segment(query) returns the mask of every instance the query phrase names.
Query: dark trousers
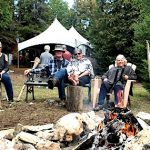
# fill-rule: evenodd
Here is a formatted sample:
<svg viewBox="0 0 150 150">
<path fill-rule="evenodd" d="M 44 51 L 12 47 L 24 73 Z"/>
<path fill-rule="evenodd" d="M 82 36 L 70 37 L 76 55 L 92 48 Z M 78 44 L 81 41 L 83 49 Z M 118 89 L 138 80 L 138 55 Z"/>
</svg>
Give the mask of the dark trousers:
<svg viewBox="0 0 150 150">
<path fill-rule="evenodd" d="M 65 99 L 66 98 L 65 89 L 65 83 L 67 79 L 67 73 L 66 69 L 62 68 L 64 69 L 61 69 L 55 73 L 54 78 L 58 80 L 59 82 L 58 87 L 57 85 L 58 88 L 58 92 L 60 100 L 61 99 Z"/>
<path fill-rule="evenodd" d="M 12 83 L 10 78 L 8 74 L 9 73 L 4 73 L 2 76 L 1 82 L 2 81 L 6 90 L 7 96 L 8 96 L 8 100 L 13 100 L 13 92 Z"/>
<path fill-rule="evenodd" d="M 98 104 L 101 105 L 105 104 L 104 103 L 104 99 L 105 100 L 107 94 L 107 90 L 103 82 L 101 85 L 101 86 L 99 94 Z M 118 86 L 120 85 L 115 85 L 113 89 L 114 90 L 115 104 L 117 107 L 118 105 L 118 101 L 119 99 L 118 94 L 121 90 L 122 92 L 122 87 Z"/>
</svg>

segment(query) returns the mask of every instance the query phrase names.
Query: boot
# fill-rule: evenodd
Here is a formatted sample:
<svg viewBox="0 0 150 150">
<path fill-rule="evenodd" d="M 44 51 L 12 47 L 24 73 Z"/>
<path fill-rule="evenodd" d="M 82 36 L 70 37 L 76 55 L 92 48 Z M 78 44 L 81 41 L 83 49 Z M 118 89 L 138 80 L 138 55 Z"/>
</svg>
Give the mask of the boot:
<svg viewBox="0 0 150 150">
<path fill-rule="evenodd" d="M 48 81 L 48 88 L 51 89 L 52 89 L 56 86 L 58 86 L 56 85 L 60 82 L 58 80 L 54 78 L 50 78 Z"/>
</svg>

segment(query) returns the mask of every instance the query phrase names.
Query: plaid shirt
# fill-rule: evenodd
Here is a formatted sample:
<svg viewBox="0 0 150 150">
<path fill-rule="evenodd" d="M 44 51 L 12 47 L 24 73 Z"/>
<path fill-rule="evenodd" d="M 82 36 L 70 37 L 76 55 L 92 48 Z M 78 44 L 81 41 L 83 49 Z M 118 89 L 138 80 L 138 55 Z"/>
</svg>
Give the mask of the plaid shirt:
<svg viewBox="0 0 150 150">
<path fill-rule="evenodd" d="M 55 60 L 50 60 L 48 65 L 44 67 L 35 69 L 32 69 L 32 73 L 40 73 L 46 71 L 50 73 L 47 73 L 51 76 L 54 76 L 56 72 L 63 68 L 66 68 L 69 63 L 69 61 L 65 59 L 60 59 L 62 60 L 53 59 Z"/>
</svg>

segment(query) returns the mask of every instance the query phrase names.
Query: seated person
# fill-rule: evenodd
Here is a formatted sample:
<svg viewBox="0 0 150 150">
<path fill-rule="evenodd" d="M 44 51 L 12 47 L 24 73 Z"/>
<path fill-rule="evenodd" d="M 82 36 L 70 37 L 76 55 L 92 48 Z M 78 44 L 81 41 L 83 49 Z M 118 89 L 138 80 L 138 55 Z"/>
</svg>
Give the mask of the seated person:
<svg viewBox="0 0 150 150">
<path fill-rule="evenodd" d="M 86 84 L 90 83 L 91 78 L 95 77 L 94 76 L 93 68 L 91 63 L 89 59 L 83 57 L 82 50 L 78 49 L 76 50 L 75 51 L 75 56 L 76 58 L 71 61 L 67 67 L 68 79 L 73 85 L 77 85 L 84 86 Z"/>
<path fill-rule="evenodd" d="M 45 52 L 41 53 L 40 58 L 40 59 L 37 57 L 35 58 L 33 67 L 32 68 L 34 69 L 38 67 L 36 66 L 40 67 L 48 65 L 49 61 L 52 59 L 54 59 L 53 55 L 49 53 L 50 49 L 50 46 L 49 45 L 45 45 L 44 48 Z"/>
<path fill-rule="evenodd" d="M 126 58 L 122 55 L 118 55 L 116 58 L 115 65 L 116 63 L 115 67 L 113 67 L 106 72 L 102 77 L 102 83 L 99 94 L 98 105 L 93 109 L 96 111 L 97 111 L 103 108 L 104 100 L 107 94 L 112 92 L 112 90 L 114 90 L 115 102 L 115 106 L 117 107 L 121 105 L 120 103 L 122 103 L 122 92 L 125 86 L 127 80 L 136 80 L 137 78 L 137 77 L 134 71 L 131 66 L 126 66 L 127 62 Z"/>
<path fill-rule="evenodd" d="M 8 66 L 8 58 L 6 54 L 2 53 L 2 44 L 0 41 L 0 78 L 2 83 L 3 81 L 4 87 L 5 87 L 8 98 L 8 103 L 9 103 L 13 102 L 13 92 L 12 83 L 8 73 L 7 73 L 9 69 Z"/>
<path fill-rule="evenodd" d="M 41 68 L 33 69 L 29 69 L 25 70 L 24 74 L 26 75 L 30 72 L 37 73 L 37 72 L 41 72 L 46 70 L 48 75 L 50 78 L 49 82 L 48 80 L 48 85 L 50 89 L 53 89 L 54 86 L 57 86 L 58 87 L 59 97 L 61 101 L 62 99 L 62 101 L 66 99 L 65 90 L 65 85 L 64 83 L 67 78 L 67 72 L 66 68 L 69 63 L 69 61 L 64 59 L 62 55 L 64 51 L 61 45 L 56 45 L 54 51 L 54 59 L 51 59 L 48 64 L 48 66 L 45 66 Z"/>
</svg>

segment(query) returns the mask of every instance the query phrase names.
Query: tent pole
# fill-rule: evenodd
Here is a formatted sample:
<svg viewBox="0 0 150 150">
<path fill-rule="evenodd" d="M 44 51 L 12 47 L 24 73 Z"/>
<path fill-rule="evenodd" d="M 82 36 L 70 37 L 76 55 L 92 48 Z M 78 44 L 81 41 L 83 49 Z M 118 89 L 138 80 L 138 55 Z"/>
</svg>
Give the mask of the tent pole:
<svg viewBox="0 0 150 150">
<path fill-rule="evenodd" d="M 19 50 L 18 52 L 18 69 L 19 67 Z"/>
<path fill-rule="evenodd" d="M 19 67 L 19 52 L 18 48 L 19 38 L 18 37 L 16 38 L 17 46 L 18 55 L 17 57 L 18 61 L 17 59 L 18 69 Z"/>
</svg>

